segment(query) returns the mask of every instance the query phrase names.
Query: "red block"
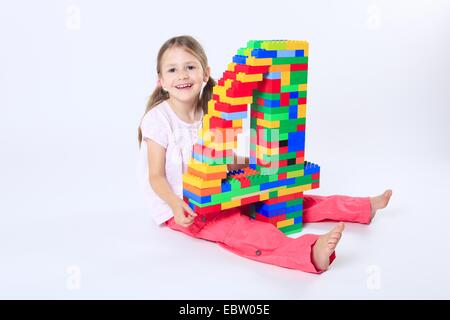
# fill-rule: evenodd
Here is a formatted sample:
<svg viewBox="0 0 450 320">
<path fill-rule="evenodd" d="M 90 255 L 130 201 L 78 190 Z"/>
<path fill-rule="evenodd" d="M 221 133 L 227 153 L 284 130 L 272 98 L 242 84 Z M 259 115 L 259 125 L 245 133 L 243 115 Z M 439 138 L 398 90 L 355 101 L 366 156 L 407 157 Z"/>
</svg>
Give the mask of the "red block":
<svg viewBox="0 0 450 320">
<path fill-rule="evenodd" d="M 267 222 L 274 224 L 276 227 L 277 222 L 286 220 L 286 214 L 281 215 L 270 218 L 267 217 L 261 214 L 256 212 L 255 217 L 256 220 Z"/>
<path fill-rule="evenodd" d="M 236 64 L 234 69 L 236 73 L 241 72 L 248 74 L 252 74 L 267 73 L 269 70 L 269 66 L 251 66 L 239 64 Z"/>
<path fill-rule="evenodd" d="M 259 195 L 254 195 L 256 196 L 253 196 L 246 198 L 241 199 L 241 204 L 244 205 L 254 203 L 259 201 Z"/>
<path fill-rule="evenodd" d="M 259 83 L 258 88 L 258 90 L 261 92 L 274 93 L 279 93 L 281 90 L 281 80 L 279 79 L 264 79 L 263 81 Z"/>
<path fill-rule="evenodd" d="M 315 180 L 316 180 L 320 178 L 320 172 L 312 174 L 312 179 Z"/>
<path fill-rule="evenodd" d="M 284 202 L 297 199 L 303 198 L 303 193 L 293 193 L 295 194 L 291 194 L 277 197 L 278 198 L 269 199 L 264 201 L 265 204 L 275 204 Z"/>
<path fill-rule="evenodd" d="M 305 124 L 299 124 L 297 127 L 297 131 L 305 131 Z"/>
<path fill-rule="evenodd" d="M 297 71 L 308 70 L 308 64 L 292 64 L 290 68 L 291 68 L 291 71 Z"/>
<path fill-rule="evenodd" d="M 242 112 L 247 111 L 247 105 L 233 105 L 233 106 L 227 103 L 220 102 L 216 102 L 215 105 L 215 109 L 219 111 L 230 113 L 235 112 Z"/>
<path fill-rule="evenodd" d="M 305 98 L 298 98 L 298 102 L 299 106 L 301 104 L 306 104 L 307 103 L 307 99 Z"/>
<path fill-rule="evenodd" d="M 288 152 L 288 146 L 284 146 L 286 147 L 280 147 L 279 150 L 279 154 L 289 153 Z"/>
<path fill-rule="evenodd" d="M 215 212 L 220 211 L 221 211 L 221 205 L 219 204 L 210 206 L 203 207 L 199 207 L 195 206 L 195 212 L 199 214 L 206 214 Z"/>
<path fill-rule="evenodd" d="M 225 71 L 222 77 L 224 83 L 225 81 L 226 80 L 230 79 L 232 80 L 236 80 L 236 72 L 230 71 Z"/>
<path fill-rule="evenodd" d="M 219 118 L 214 116 L 210 118 L 210 129 L 215 128 L 232 128 L 232 120 L 227 120 Z"/>
<path fill-rule="evenodd" d="M 287 173 L 282 173 L 278 175 L 278 179 L 280 180 L 287 179 Z"/>
<path fill-rule="evenodd" d="M 288 93 L 281 93 L 280 96 L 280 106 L 289 106 L 290 104 L 290 94 Z"/>
</svg>

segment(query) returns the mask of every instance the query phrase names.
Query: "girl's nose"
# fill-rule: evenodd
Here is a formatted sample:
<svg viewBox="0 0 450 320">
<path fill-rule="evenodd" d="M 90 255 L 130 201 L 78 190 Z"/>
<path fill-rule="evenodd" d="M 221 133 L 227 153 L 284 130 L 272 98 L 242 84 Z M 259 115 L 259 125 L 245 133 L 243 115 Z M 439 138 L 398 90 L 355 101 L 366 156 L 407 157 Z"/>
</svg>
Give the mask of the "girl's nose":
<svg viewBox="0 0 450 320">
<path fill-rule="evenodd" d="M 188 78 L 188 73 L 184 71 L 181 71 L 179 74 L 179 79 L 184 79 Z"/>
</svg>

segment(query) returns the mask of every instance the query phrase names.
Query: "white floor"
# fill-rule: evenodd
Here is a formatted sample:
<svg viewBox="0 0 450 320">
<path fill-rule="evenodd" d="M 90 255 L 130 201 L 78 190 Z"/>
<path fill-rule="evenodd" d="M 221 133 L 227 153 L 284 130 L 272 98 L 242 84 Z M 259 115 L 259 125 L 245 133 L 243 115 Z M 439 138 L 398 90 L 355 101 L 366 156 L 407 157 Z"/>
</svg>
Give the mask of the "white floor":
<svg viewBox="0 0 450 320">
<path fill-rule="evenodd" d="M 27 11 L 21 2 L 8 4 L 8 10 L 0 10 L 1 65 L 0 92 L 0 298 L 91 299 L 104 298 L 193 299 L 294 299 L 335 298 L 377 299 L 410 298 L 450 298 L 448 243 L 450 215 L 446 202 L 450 194 L 449 91 L 450 75 L 448 31 L 450 6 L 446 1 L 408 1 L 349 1 L 342 4 L 280 1 L 293 8 L 277 12 L 277 26 L 245 31 L 237 23 L 213 34 L 204 26 L 216 25 L 219 18 L 200 11 L 187 30 L 178 30 L 177 25 L 148 15 L 155 4 L 143 1 L 134 6 L 118 1 L 27 2 Z M 231 254 L 215 244 L 156 227 L 151 220 L 136 179 L 137 150 L 136 131 L 147 97 L 154 85 L 154 58 L 161 43 L 171 36 L 190 32 L 205 44 L 216 79 L 237 48 L 250 39 L 309 39 L 311 47 L 308 92 L 306 159 L 321 165 L 321 188 L 312 192 L 323 195 L 340 194 L 359 196 L 376 195 L 389 186 L 394 192 L 388 208 L 380 212 L 371 226 L 348 224 L 337 250 L 337 258 L 327 273 L 317 275 L 266 265 Z M 335 223 L 306 224 L 302 233 L 326 233 Z M 267 9 L 247 5 L 242 11 L 257 16 L 265 15 Z M 180 0 L 178 14 L 193 9 Z M 217 13 L 226 12 L 228 4 L 218 3 Z M 81 11 L 81 28 L 77 18 Z"/>
<path fill-rule="evenodd" d="M 89 177 L 90 169 L 81 179 L 80 172 L 70 170 L 61 178 L 62 171 L 54 174 L 50 168 L 40 168 L 27 182 L 15 180 L 13 173 L 1 182 L 8 188 L 3 190 L 2 213 L 7 219 L 2 219 L 0 238 L 1 261 L 0 272 L 0 298 L 95 298 L 210 299 L 214 298 L 301 299 L 324 298 L 449 298 L 449 273 L 450 261 L 447 256 L 448 212 L 443 205 L 449 190 L 450 171 L 446 162 L 436 162 L 429 166 L 420 163 L 393 160 L 388 164 L 378 164 L 367 160 L 358 164 L 335 163 L 328 169 L 323 167 L 320 194 L 332 194 L 333 185 L 342 194 L 364 195 L 377 193 L 387 186 L 393 188 L 394 194 L 388 208 L 380 212 L 371 226 L 347 224 L 344 236 L 337 250 L 337 258 L 329 271 L 319 276 L 263 264 L 235 256 L 213 243 L 187 237 L 180 233 L 154 226 L 145 208 L 135 208 L 140 199 L 137 189 L 121 180 L 114 185 L 105 177 Z M 333 223 L 305 224 L 304 233 L 323 233 L 333 227 Z M 57 183 L 63 179 L 74 182 L 67 186 Z M 340 165 L 342 171 L 331 171 Z M 111 187 L 101 191 L 102 185 Z"/>
</svg>

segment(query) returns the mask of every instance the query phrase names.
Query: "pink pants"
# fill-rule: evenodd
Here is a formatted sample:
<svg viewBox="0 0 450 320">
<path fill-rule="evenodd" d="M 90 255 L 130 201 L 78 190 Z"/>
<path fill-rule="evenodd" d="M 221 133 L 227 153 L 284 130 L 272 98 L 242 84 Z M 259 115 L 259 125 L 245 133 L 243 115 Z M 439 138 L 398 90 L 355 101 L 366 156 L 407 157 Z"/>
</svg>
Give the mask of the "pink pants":
<svg viewBox="0 0 450 320">
<path fill-rule="evenodd" d="M 186 228 L 176 224 L 173 217 L 165 223 L 172 229 L 179 231 L 193 237 L 215 242 L 226 249 L 238 255 L 261 262 L 312 273 L 321 273 L 325 270 L 318 270 L 312 262 L 312 247 L 320 235 L 306 234 L 295 239 L 288 237 L 272 224 L 255 220 L 241 213 L 241 208 L 234 208 L 223 212 L 196 217 L 193 224 Z M 353 222 L 365 224 L 369 224 L 371 220 L 371 207 L 369 197 L 353 197 L 337 195 L 330 196 L 304 195 L 303 208 L 303 222 L 336 221 Z M 330 257 L 330 264 L 335 258 L 335 252 Z"/>
</svg>

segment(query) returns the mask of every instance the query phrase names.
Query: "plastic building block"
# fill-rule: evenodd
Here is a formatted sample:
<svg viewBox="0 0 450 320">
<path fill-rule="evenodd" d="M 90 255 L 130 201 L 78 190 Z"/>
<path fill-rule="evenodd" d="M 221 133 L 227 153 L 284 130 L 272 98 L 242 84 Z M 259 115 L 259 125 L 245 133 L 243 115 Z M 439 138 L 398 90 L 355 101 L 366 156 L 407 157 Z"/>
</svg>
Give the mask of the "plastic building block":
<svg viewBox="0 0 450 320">
<path fill-rule="evenodd" d="M 320 166 L 304 160 L 308 67 L 308 42 L 298 40 L 249 40 L 246 47 L 239 48 L 214 88 L 212 98 L 208 103 L 208 113 L 204 116 L 198 139 L 192 150 L 192 158 L 188 164 L 188 170 L 183 176 L 183 198 L 196 213 L 201 214 L 220 211 L 242 206 L 252 218 L 270 223 L 286 234 L 300 232 L 302 228 L 303 192 L 318 187 L 320 183 Z M 232 163 L 237 145 L 237 135 L 242 132 L 242 119 L 250 116 L 250 165 L 242 170 L 228 171 L 227 164 Z"/>
</svg>

